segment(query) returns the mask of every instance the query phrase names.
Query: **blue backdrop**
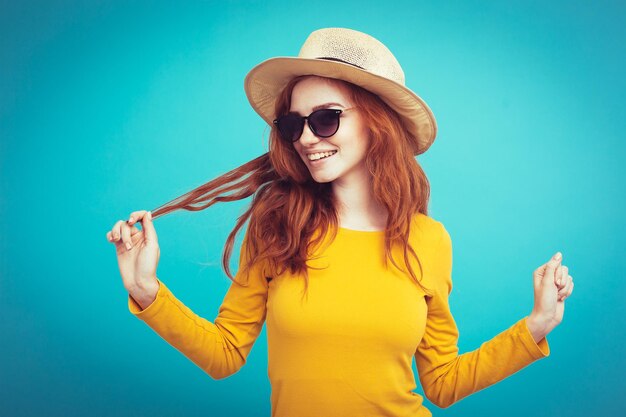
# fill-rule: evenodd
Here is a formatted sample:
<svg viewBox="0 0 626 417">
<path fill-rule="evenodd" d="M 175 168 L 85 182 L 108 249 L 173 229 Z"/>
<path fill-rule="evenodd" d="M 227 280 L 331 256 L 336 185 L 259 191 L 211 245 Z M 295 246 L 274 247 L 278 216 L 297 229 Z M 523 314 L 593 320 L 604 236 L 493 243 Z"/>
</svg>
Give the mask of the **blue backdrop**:
<svg viewBox="0 0 626 417">
<path fill-rule="evenodd" d="M 625 137 L 626 9 L 623 2 L 520 1 L 344 2 L 292 4 L 282 1 L 216 2 L 40 1 L 0 2 L 0 416 L 145 416 L 270 415 L 265 328 L 241 371 L 225 380 L 214 381 L 129 313 L 113 247 L 104 237 L 113 224 L 135 210 L 152 209 L 265 152 L 269 129 L 247 103 L 242 79 L 253 66 L 270 57 L 295 55 L 310 32 L 321 27 L 347 27 L 370 33 L 387 45 L 403 65 L 408 85 L 428 102 L 439 123 L 438 137 L 428 152 L 418 158 L 432 183 L 431 216 L 445 224 L 454 243 L 452 310 L 460 330 L 460 352 L 473 350 L 532 311 L 532 271 L 560 250 L 576 283 L 563 323 L 548 336 L 552 355 L 444 410 L 427 403 L 438 416 L 566 416 L 615 415 L 624 405 L 624 281 Z M 155 221 L 161 248 L 158 276 L 195 312 L 213 321 L 230 282 L 219 266 L 223 244 L 244 204 L 221 204 L 200 213 L 178 212 Z"/>
</svg>

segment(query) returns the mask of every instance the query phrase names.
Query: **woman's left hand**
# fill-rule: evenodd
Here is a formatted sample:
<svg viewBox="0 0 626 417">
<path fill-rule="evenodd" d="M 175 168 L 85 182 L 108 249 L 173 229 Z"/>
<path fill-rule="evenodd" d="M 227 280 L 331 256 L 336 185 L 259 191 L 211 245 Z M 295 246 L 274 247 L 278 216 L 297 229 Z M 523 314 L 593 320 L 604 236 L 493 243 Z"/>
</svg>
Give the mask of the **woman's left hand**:
<svg viewBox="0 0 626 417">
<path fill-rule="evenodd" d="M 561 264 L 562 256 L 559 251 L 548 262 L 535 270 L 533 275 L 534 289 L 534 306 L 532 311 L 527 320 L 528 327 L 536 341 L 540 340 L 553 330 L 562 321 L 564 313 L 565 299 L 572 294 L 574 285 L 573 279 L 569 274 L 569 270 L 567 266 Z"/>
</svg>

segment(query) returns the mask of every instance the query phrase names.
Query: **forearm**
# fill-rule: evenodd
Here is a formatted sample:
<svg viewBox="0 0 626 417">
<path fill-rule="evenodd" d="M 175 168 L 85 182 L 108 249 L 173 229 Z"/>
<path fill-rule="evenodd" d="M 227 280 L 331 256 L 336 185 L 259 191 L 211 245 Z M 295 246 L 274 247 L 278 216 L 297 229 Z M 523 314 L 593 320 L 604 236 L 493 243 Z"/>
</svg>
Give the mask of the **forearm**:
<svg viewBox="0 0 626 417">
<path fill-rule="evenodd" d="M 418 367 L 425 371 L 420 373 L 420 378 L 426 395 L 429 400 L 440 407 L 447 407 L 467 396 L 482 389 L 492 385 L 508 377 L 538 359 L 550 355 L 547 340 L 541 339 L 539 343 L 534 342 L 527 326 L 526 319 L 521 319 L 513 326 L 481 345 L 478 349 L 457 356 L 456 344 L 444 353 L 449 359 L 439 356 L 430 358 L 430 363 L 438 360 L 446 361 L 434 368 L 428 363 L 419 358 Z"/>
<path fill-rule="evenodd" d="M 261 331 L 266 316 L 267 283 L 263 275 L 255 275 L 246 286 L 232 283 L 213 323 L 199 316 L 177 299 L 164 283 L 160 281 L 155 301 L 142 310 L 132 297 L 129 297 L 129 310 L 136 316 L 145 322 L 160 336 L 215 379 L 224 378 L 238 371 L 245 363 L 255 341 Z"/>
<path fill-rule="evenodd" d="M 154 301 L 141 310 L 139 305 L 133 297 L 129 297 L 129 308 L 131 312 L 147 324 L 166 341 L 178 350 L 215 379 L 223 378 L 236 372 L 243 364 L 250 347 L 246 346 L 239 347 L 233 346 L 216 324 L 197 315 L 176 298 L 163 283 L 160 283 L 158 292 Z"/>
</svg>

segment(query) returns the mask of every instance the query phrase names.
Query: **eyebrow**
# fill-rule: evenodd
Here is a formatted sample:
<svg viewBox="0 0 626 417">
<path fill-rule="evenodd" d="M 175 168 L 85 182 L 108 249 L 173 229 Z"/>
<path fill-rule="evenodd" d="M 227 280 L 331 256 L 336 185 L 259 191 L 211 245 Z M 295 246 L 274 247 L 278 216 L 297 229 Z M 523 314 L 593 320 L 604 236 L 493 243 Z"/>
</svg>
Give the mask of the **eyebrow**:
<svg viewBox="0 0 626 417">
<path fill-rule="evenodd" d="M 338 106 L 344 108 L 346 107 L 344 105 L 334 102 L 330 102 L 322 104 L 316 106 L 312 108 L 312 111 L 315 111 L 324 108 L 326 108 L 334 106 Z M 300 114 L 299 112 L 291 111 L 289 112 L 291 113 L 295 113 Z"/>
</svg>

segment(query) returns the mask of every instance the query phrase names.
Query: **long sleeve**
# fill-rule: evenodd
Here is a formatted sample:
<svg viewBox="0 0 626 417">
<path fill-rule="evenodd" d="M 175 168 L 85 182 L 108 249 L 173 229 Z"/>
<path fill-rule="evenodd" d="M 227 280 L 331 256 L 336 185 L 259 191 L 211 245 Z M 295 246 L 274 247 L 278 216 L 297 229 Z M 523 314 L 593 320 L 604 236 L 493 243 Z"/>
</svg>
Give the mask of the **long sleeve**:
<svg viewBox="0 0 626 417">
<path fill-rule="evenodd" d="M 260 267 L 256 265 L 250 268 L 246 287 L 238 283 L 246 282 L 242 273 L 243 262 L 245 257 L 245 237 L 240 252 L 239 269 L 228 291 L 218 312 L 218 316 L 211 322 L 197 315 L 176 298 L 163 282 L 159 281 L 160 286 L 155 300 L 144 311 L 129 295 L 128 304 L 130 312 L 146 323 L 167 342 L 177 349 L 212 377 L 219 380 L 237 372 L 243 365 L 265 322 L 268 285 Z"/>
<path fill-rule="evenodd" d="M 440 407 L 445 408 L 467 396 L 500 381 L 539 359 L 549 356 L 550 350 L 546 337 L 536 344 L 527 326 L 525 317 L 509 328 L 483 344 L 476 350 L 459 355 L 458 342 L 459 333 L 448 303 L 448 298 L 452 288 L 452 243 L 447 231 L 441 223 L 441 237 L 433 265 L 433 281 L 436 289 L 433 297 L 427 297 L 428 312 L 425 333 L 415 353 L 415 358 L 420 380 L 426 396 L 431 402 Z"/>
</svg>

